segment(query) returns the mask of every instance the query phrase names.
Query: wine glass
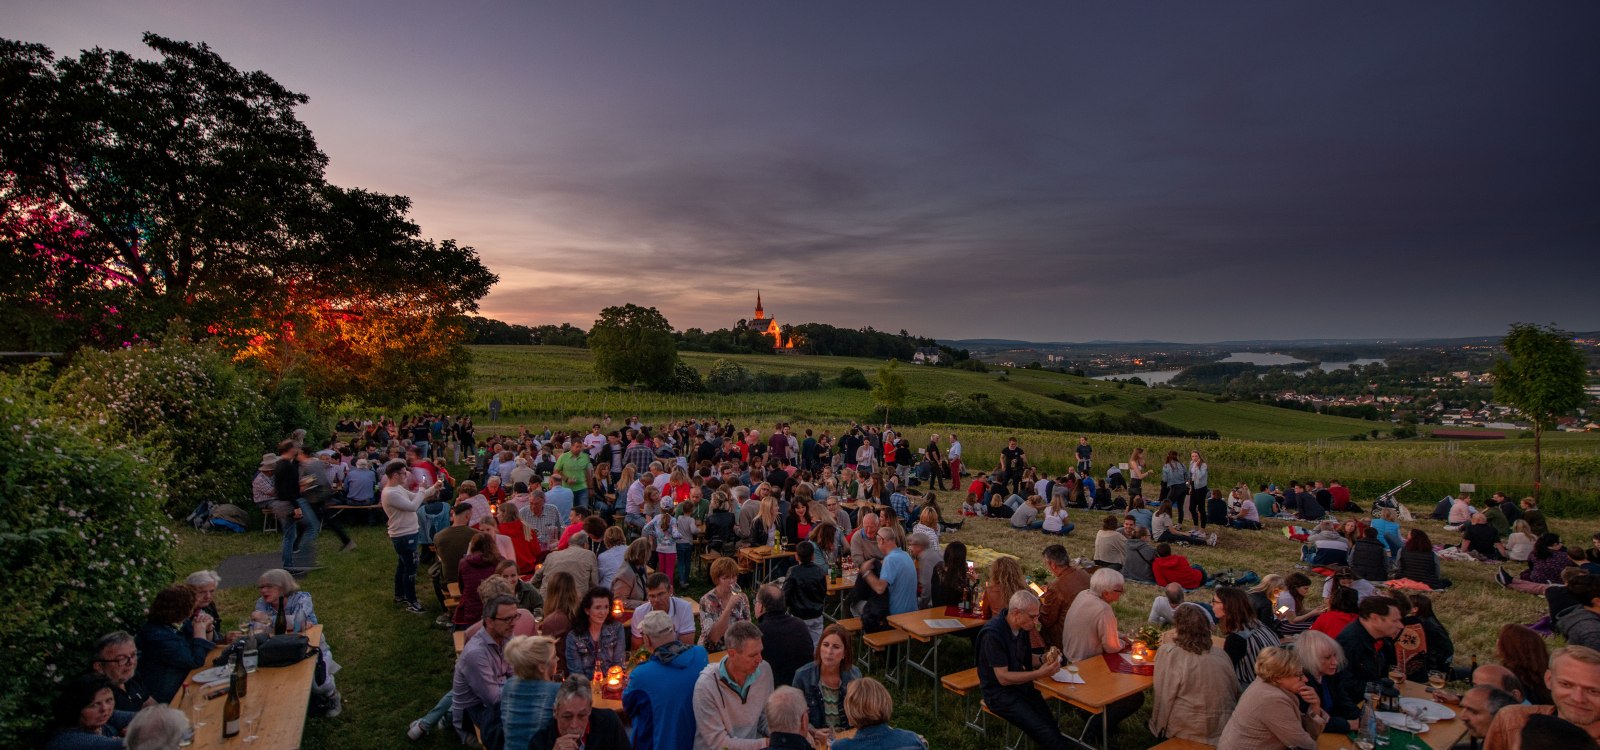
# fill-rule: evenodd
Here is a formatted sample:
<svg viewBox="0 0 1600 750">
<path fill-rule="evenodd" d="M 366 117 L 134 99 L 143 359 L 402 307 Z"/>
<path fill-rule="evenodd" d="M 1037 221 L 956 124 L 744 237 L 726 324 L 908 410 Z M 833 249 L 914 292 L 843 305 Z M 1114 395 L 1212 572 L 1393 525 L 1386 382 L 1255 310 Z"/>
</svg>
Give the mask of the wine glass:
<svg viewBox="0 0 1600 750">
<path fill-rule="evenodd" d="M 256 729 L 265 707 L 265 700 L 257 701 L 258 704 L 253 711 L 247 713 L 244 719 L 245 736 L 242 738 L 242 742 L 249 744 L 254 742 L 260 737 L 255 733 Z"/>
<path fill-rule="evenodd" d="M 1437 690 L 1444 688 L 1446 681 L 1446 677 L 1443 671 L 1434 670 L 1429 672 L 1428 677 L 1428 681 L 1430 686 Z"/>
<path fill-rule="evenodd" d="M 1397 688 L 1403 686 L 1406 680 L 1406 674 L 1399 665 L 1395 665 L 1390 668 L 1388 675 L 1389 679 L 1394 683 Z"/>
<path fill-rule="evenodd" d="M 191 724 L 195 730 L 208 725 L 202 717 L 207 704 L 203 686 L 196 684 L 191 684 L 189 693 L 190 701 L 190 707 L 193 717 Z"/>
</svg>

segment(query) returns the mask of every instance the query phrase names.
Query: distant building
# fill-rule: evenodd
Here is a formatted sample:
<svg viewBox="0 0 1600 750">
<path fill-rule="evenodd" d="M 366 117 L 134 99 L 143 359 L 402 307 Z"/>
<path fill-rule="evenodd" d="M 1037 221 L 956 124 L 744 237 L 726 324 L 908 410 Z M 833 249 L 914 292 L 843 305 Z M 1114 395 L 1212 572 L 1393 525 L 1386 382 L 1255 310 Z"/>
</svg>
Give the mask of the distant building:
<svg viewBox="0 0 1600 750">
<path fill-rule="evenodd" d="M 754 319 L 747 321 L 746 326 L 748 330 L 754 331 L 771 338 L 774 351 L 780 353 L 794 353 L 795 342 L 791 339 L 785 342 L 783 334 L 775 318 L 766 317 L 759 290 L 757 290 L 757 299 L 754 314 Z"/>
<path fill-rule="evenodd" d="M 943 360 L 943 353 L 938 347 L 919 347 L 914 354 L 913 359 L 914 364 L 936 364 Z"/>
</svg>

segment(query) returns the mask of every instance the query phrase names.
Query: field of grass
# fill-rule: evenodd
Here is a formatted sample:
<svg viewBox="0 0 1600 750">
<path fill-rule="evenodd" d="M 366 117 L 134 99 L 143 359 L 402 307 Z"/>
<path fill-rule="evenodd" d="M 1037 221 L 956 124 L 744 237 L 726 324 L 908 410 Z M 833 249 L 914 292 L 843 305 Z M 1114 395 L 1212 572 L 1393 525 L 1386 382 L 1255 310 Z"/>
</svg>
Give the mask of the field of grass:
<svg viewBox="0 0 1600 750">
<path fill-rule="evenodd" d="M 448 688 L 454 658 L 448 632 L 430 626 L 438 606 L 426 594 L 427 615 L 408 615 L 390 604 L 393 556 L 382 526 L 351 528 L 359 548 L 342 554 L 327 534 L 320 538 L 322 567 L 304 580 L 337 658 L 344 668 L 336 677 L 345 698 L 345 712 L 335 719 L 309 718 L 303 746 L 311 750 L 374 750 L 411 745 L 403 736 L 410 721 L 422 715 Z M 1496 631 L 1504 622 L 1532 622 L 1542 611 L 1543 601 L 1498 587 L 1493 581 L 1494 566 L 1446 561 L 1445 573 L 1456 585 L 1434 597 L 1436 610 L 1453 636 L 1458 664 L 1491 660 Z M 939 750 L 979 750 L 997 745 L 998 726 L 985 739 L 966 730 L 955 719 L 962 707 L 952 694 L 941 693 L 939 719 L 931 716 L 935 689 L 925 677 L 914 674 L 905 690 L 892 689 L 896 699 L 894 724 L 922 733 Z M 1073 519 L 1080 529 L 1065 539 L 1012 530 L 1003 520 L 969 519 L 961 531 L 945 534 L 943 540 L 984 546 L 1018 556 L 1025 570 L 1036 575 L 1044 569 L 1039 553 L 1048 543 L 1063 542 L 1073 556 L 1091 556 L 1096 514 L 1078 511 Z M 1223 530 L 1219 546 L 1182 549 L 1191 560 L 1213 571 L 1228 568 L 1284 573 L 1293 569 L 1298 549 L 1271 524 L 1262 532 Z M 180 527 L 176 558 L 179 573 L 214 567 L 226 556 L 276 550 L 277 536 L 254 532 L 242 535 L 202 534 Z M 1153 586 L 1131 584 L 1115 608 L 1124 630 L 1142 624 L 1157 590 Z M 1123 723 L 1112 746 L 1120 749 L 1145 748 L 1154 743 L 1144 727 L 1149 707 Z M 247 581 L 243 587 L 221 591 L 218 603 L 225 621 L 234 622 L 250 609 L 256 594 Z M 946 637 L 941 649 L 941 672 L 949 673 L 973 666 L 970 643 L 963 637 Z M 1594 530 L 1588 522 L 1554 520 L 1550 526 L 1565 538 L 1580 543 Z M 415 744 L 421 748 L 460 748 L 451 734 L 436 733 Z M 1438 540 L 1451 539 L 1435 521 L 1417 522 Z M 687 595 L 698 596 L 707 584 L 697 575 Z M 1068 716 L 1062 726 L 1076 732 L 1082 720 Z"/>
<path fill-rule="evenodd" d="M 713 415 L 776 421 L 847 422 L 871 414 L 875 406 L 867 391 L 831 387 L 808 392 L 671 395 L 604 389 L 591 373 L 589 351 L 562 347 L 508 346 L 473 346 L 473 395 L 480 411 L 491 398 L 500 398 L 506 420 L 565 420 L 569 418 L 591 418 L 607 412 L 618 417 L 634 414 L 653 419 Z M 907 405 L 944 401 L 947 392 L 967 397 L 979 394 L 998 403 L 1012 403 L 1042 414 L 1142 414 L 1185 430 L 1211 429 L 1228 438 L 1263 440 L 1341 439 L 1388 425 L 1244 403 L 1216 403 L 1213 397 L 1197 393 L 1106 382 L 1039 370 L 1010 370 L 1002 382 L 1000 374 L 907 365 L 901 367 L 910 392 Z M 786 375 L 814 369 L 830 382 L 846 367 L 855 367 L 873 378 L 882 361 L 856 358 L 801 356 L 725 355 L 689 352 L 681 356 L 705 375 L 717 359 L 735 360 L 750 370 Z"/>
</svg>

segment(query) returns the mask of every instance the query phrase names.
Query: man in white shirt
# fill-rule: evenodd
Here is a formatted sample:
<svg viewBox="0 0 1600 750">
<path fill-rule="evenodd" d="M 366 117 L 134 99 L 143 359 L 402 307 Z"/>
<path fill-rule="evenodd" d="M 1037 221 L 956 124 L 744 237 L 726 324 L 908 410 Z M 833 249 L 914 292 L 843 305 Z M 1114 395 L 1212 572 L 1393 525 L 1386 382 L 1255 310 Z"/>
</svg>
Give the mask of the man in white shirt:
<svg viewBox="0 0 1600 750">
<path fill-rule="evenodd" d="M 962 446 L 956 434 L 952 433 L 950 437 L 950 445 L 947 452 L 947 458 L 952 486 L 959 490 L 961 486 L 962 454 Z"/>
<path fill-rule="evenodd" d="M 597 458 L 601 449 L 607 442 L 606 438 L 602 432 L 600 424 L 593 424 L 591 430 L 591 432 L 583 438 L 583 443 L 588 449 L 592 460 Z"/>
<path fill-rule="evenodd" d="M 645 615 L 653 611 L 664 611 L 671 617 L 678 640 L 687 645 L 694 645 L 696 636 L 695 618 L 692 605 L 688 600 L 673 596 L 673 589 L 671 580 L 665 573 L 655 572 L 646 577 L 647 601 L 636 609 L 631 620 L 633 634 L 636 641 L 642 640 L 643 634 L 640 629 Z"/>
</svg>

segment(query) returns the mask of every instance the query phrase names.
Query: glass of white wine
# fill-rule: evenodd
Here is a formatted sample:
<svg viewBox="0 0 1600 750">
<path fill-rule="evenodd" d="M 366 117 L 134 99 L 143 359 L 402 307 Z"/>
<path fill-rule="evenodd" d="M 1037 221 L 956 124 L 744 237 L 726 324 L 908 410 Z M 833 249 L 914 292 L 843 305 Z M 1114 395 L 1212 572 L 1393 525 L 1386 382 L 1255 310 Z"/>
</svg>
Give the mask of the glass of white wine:
<svg viewBox="0 0 1600 750">
<path fill-rule="evenodd" d="M 1434 670 L 1436 671 L 1430 671 L 1428 677 L 1429 685 L 1436 690 L 1443 689 L 1446 683 L 1446 676 L 1443 671 Z"/>
</svg>

